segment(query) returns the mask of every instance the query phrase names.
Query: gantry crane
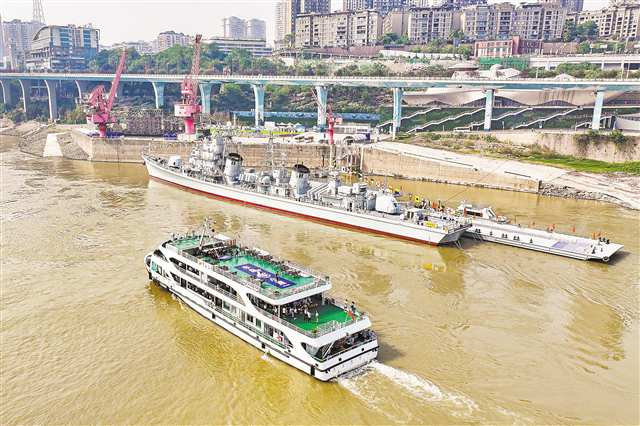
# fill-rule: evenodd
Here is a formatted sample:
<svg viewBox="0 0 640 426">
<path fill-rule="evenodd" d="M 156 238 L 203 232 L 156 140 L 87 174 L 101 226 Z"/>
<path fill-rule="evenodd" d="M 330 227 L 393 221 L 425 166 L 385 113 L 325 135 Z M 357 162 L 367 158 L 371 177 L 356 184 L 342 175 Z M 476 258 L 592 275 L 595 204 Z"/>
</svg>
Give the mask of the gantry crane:
<svg viewBox="0 0 640 426">
<path fill-rule="evenodd" d="M 87 121 L 97 125 L 100 137 L 107 137 L 107 124 L 115 122 L 115 119 L 111 116 L 111 112 L 116 95 L 117 90 L 119 86 L 121 76 L 124 70 L 127 51 L 123 49 L 118 65 L 114 79 L 112 82 L 108 97 L 105 96 L 105 90 L 104 85 L 100 85 L 94 88 L 88 97 L 86 105 Z"/>
<path fill-rule="evenodd" d="M 202 35 L 198 34 L 195 39 L 191 72 L 186 75 L 181 85 L 181 102 L 174 104 L 174 116 L 183 118 L 185 128 L 184 133 L 188 138 L 195 134 L 195 121 L 197 114 L 201 111 L 201 107 L 198 101 L 198 76 L 200 72 L 200 57 L 201 41 Z"/>
</svg>

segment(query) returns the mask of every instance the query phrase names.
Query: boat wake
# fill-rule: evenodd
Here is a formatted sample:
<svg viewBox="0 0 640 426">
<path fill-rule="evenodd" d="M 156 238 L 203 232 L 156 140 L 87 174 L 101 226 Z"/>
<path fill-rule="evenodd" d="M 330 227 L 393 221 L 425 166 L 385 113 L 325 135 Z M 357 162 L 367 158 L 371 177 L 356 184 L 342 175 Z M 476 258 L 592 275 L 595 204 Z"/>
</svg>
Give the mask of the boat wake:
<svg viewBox="0 0 640 426">
<path fill-rule="evenodd" d="M 474 401 L 464 395 L 444 390 L 428 380 L 411 373 L 374 361 L 366 366 L 347 375 L 338 378 L 338 383 L 372 408 L 394 421 L 416 421 L 415 414 L 415 401 L 426 403 L 434 407 L 439 407 L 455 417 L 471 417 L 478 407 Z M 390 384 L 393 389 L 388 389 Z"/>
<path fill-rule="evenodd" d="M 375 361 L 369 364 L 338 378 L 337 382 L 372 409 L 387 418 L 392 422 L 409 423 L 430 423 L 442 421 L 438 413 L 460 419 L 465 422 L 470 421 L 485 423 L 497 422 L 501 423 L 522 424 L 532 423 L 530 419 L 489 402 L 482 408 L 471 398 L 459 392 L 445 390 L 429 380 L 412 373 Z"/>
</svg>

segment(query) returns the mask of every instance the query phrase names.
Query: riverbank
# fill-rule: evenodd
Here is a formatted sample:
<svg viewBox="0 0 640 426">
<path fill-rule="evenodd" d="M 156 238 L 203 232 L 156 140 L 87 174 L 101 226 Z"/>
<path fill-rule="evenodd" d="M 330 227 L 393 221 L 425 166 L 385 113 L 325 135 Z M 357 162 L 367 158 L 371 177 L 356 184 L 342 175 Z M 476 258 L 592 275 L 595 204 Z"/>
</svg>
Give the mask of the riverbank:
<svg viewBox="0 0 640 426">
<path fill-rule="evenodd" d="M 393 142 L 381 142 L 364 147 L 362 157 L 363 171 L 368 173 L 422 180 L 527 192 L 535 192 L 542 195 L 604 201 L 618 204 L 631 209 L 640 209 L 640 176 L 621 172 L 600 174 L 582 172 L 551 166 L 520 161 L 516 158 L 511 158 L 506 155 L 482 155 L 459 152 L 447 145 L 433 145 Z"/>
<path fill-rule="evenodd" d="M 632 173 L 621 172 L 598 174 L 589 172 L 595 169 L 616 171 L 620 167 L 629 167 L 633 172 L 638 165 L 622 163 L 607 163 L 560 157 L 545 157 L 552 154 L 542 154 L 528 162 L 524 154 L 531 156 L 536 147 L 518 148 L 519 155 L 514 155 L 513 144 L 473 137 L 465 143 L 461 140 L 442 137 L 430 137 L 406 142 L 380 142 L 351 149 L 351 155 L 359 157 L 359 166 L 365 174 L 391 176 L 409 179 L 532 193 L 557 197 L 605 201 L 633 209 L 640 209 L 640 177 Z M 179 155 L 187 157 L 193 145 L 158 139 L 146 138 L 105 141 L 89 137 L 80 130 L 83 126 L 47 125 L 28 122 L 2 130 L 1 134 L 18 138 L 20 150 L 38 156 L 60 156 L 68 159 L 107 162 L 140 162 L 142 150 L 160 156 Z M 312 168 L 326 167 L 329 155 L 327 144 L 278 144 L 277 160 L 286 159 L 286 166 L 290 167 L 295 163 L 303 163 Z M 243 156 L 247 167 L 263 167 L 268 154 L 268 145 L 263 144 L 239 144 L 234 148 Z M 576 164 L 585 164 L 585 168 L 575 167 Z"/>
</svg>

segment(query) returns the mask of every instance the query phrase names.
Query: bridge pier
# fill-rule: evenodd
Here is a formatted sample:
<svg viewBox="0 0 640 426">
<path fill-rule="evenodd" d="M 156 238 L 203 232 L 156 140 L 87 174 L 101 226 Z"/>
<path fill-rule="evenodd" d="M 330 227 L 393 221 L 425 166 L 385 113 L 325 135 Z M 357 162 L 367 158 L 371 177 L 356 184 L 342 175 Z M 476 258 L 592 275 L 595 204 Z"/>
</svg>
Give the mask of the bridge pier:
<svg viewBox="0 0 640 426">
<path fill-rule="evenodd" d="M 78 96 L 79 102 L 77 103 L 82 103 L 87 91 L 88 83 L 85 81 L 75 80 L 74 82 L 76 86 L 78 92 Z"/>
<path fill-rule="evenodd" d="M 0 80 L 0 86 L 2 90 L 3 100 L 4 105 L 9 105 L 13 103 L 12 95 L 11 90 L 10 83 L 11 82 L 7 81 Z"/>
<path fill-rule="evenodd" d="M 253 84 L 252 87 L 254 92 L 255 102 L 255 127 L 261 127 L 264 123 L 264 97 L 265 93 L 264 86 L 260 84 Z"/>
<path fill-rule="evenodd" d="M 28 100 L 30 94 L 31 88 L 31 80 L 23 80 L 19 79 L 18 81 L 21 87 L 23 104 L 23 111 L 26 116 L 27 112 L 27 108 Z"/>
<path fill-rule="evenodd" d="M 596 91 L 592 122 L 591 129 L 597 131 L 600 129 L 600 123 L 603 105 L 604 103 L 604 91 Z"/>
<path fill-rule="evenodd" d="M 159 82 L 151 82 L 152 85 L 154 90 L 155 98 L 155 105 L 158 110 L 164 106 L 164 89 L 165 83 Z"/>
<path fill-rule="evenodd" d="M 317 85 L 315 86 L 317 101 L 317 124 L 320 129 L 326 128 L 327 123 L 327 106 L 328 90 L 326 86 Z"/>
<path fill-rule="evenodd" d="M 393 116 L 392 131 L 393 137 L 395 140 L 396 131 L 400 130 L 402 118 L 402 107 L 403 89 L 397 87 L 393 89 L 393 102 L 394 100 L 393 109 Z"/>
<path fill-rule="evenodd" d="M 47 89 L 48 96 L 49 114 L 49 120 L 53 122 L 58 118 L 57 95 L 57 87 L 56 81 L 52 80 L 46 80 L 45 78 L 44 82 Z"/>
<path fill-rule="evenodd" d="M 201 98 L 201 112 L 207 114 L 211 114 L 211 94 L 213 83 L 199 83 L 199 87 Z"/>
<path fill-rule="evenodd" d="M 485 91 L 486 96 L 485 109 L 484 123 L 483 130 L 487 131 L 491 130 L 492 116 L 494 100 L 495 90 L 493 89 L 489 89 Z"/>
</svg>

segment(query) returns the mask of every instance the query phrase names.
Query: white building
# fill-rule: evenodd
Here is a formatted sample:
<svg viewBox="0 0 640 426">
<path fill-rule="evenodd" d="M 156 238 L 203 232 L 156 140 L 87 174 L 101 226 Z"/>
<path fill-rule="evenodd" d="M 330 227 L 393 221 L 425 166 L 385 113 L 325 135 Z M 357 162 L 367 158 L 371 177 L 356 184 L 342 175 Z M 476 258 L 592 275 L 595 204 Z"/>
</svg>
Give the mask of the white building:
<svg viewBox="0 0 640 426">
<path fill-rule="evenodd" d="M 245 20 L 234 16 L 223 18 L 223 29 L 224 37 L 227 38 L 241 39 L 247 37 L 246 24 Z"/>
<path fill-rule="evenodd" d="M 166 32 L 161 32 L 153 43 L 155 52 L 160 52 L 169 48 L 175 45 L 186 46 L 190 46 L 193 42 L 193 37 L 182 33 L 177 33 L 174 31 L 164 31 Z"/>
<path fill-rule="evenodd" d="M 206 43 L 215 43 L 221 52 L 228 53 L 235 49 L 241 49 L 249 51 L 254 56 L 270 56 L 272 53 L 272 48 L 267 46 L 265 39 L 238 39 L 222 37 L 213 37 L 202 41 Z"/>
</svg>

